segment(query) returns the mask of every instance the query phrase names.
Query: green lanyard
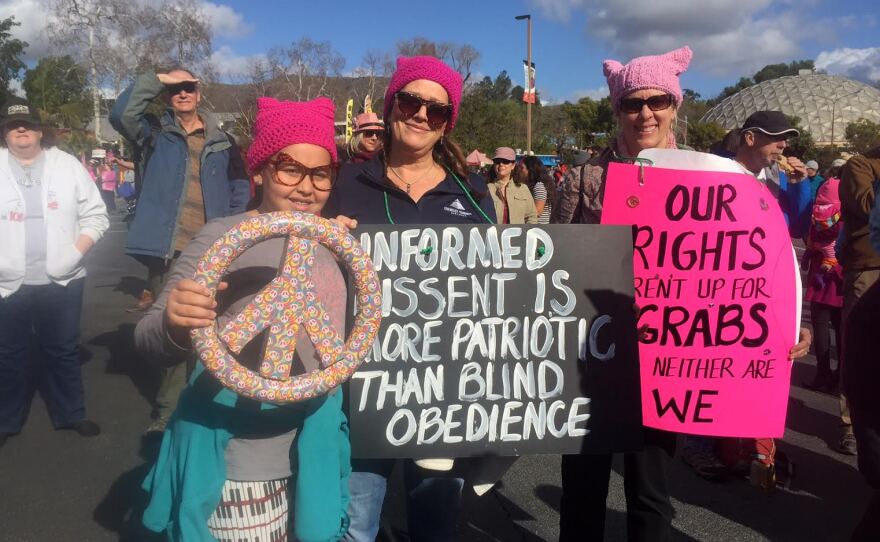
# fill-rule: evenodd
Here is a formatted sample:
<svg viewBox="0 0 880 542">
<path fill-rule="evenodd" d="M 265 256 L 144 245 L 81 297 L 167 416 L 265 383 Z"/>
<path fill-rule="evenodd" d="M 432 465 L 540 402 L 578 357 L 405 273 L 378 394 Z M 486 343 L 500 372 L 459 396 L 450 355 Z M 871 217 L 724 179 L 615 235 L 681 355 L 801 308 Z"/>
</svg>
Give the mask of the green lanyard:
<svg viewBox="0 0 880 542">
<path fill-rule="evenodd" d="M 473 198 L 469 191 L 461 180 L 448 167 L 444 166 L 446 170 L 454 179 L 458 184 L 466 197 L 476 211 L 485 219 L 488 224 L 494 224 L 494 221 L 488 217 L 488 216 Z M 383 189 L 383 194 L 386 214 L 389 224 L 396 224 L 392 217 L 390 209 L 390 204 L 387 189 Z"/>
</svg>

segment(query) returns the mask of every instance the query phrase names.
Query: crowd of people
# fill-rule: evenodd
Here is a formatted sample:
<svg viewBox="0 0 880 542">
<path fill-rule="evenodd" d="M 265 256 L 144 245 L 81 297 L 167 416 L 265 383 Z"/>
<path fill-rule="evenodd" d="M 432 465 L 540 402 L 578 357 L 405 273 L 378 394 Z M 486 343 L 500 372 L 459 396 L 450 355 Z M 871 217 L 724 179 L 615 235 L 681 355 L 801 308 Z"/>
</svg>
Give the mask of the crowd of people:
<svg viewBox="0 0 880 542">
<path fill-rule="evenodd" d="M 200 79 L 184 67 L 142 75 L 118 97 L 109 118 L 133 151 L 130 161 L 110 155 L 94 162 L 78 159 L 56 148 L 31 105 L 17 97 L 2 106 L 0 163 L 0 233 L 6 244 L 0 263 L 0 446 L 22 430 L 28 410 L 24 379 L 29 339 L 36 336 L 47 362 L 45 394 L 53 425 L 90 437 L 101 431 L 85 414 L 78 350 L 84 279 L 83 255 L 103 236 L 121 184 L 136 185 L 137 205 L 124 250 L 144 265 L 147 285 L 135 309 L 145 311 L 134 332 L 137 349 L 162 372 L 155 417 L 146 432 L 162 436 L 160 453 L 143 485 L 150 497 L 143 524 L 173 540 L 320 540 L 373 541 L 377 536 L 388 480 L 397 460 L 351 458 L 341 390 L 295 405 L 255 407 L 228 389 L 219 390 L 194 354 L 189 331 L 231 321 L 275 275 L 286 246 L 281 238 L 261 242 L 235 260 L 216 295 L 192 279 L 197 262 L 214 241 L 245 219 L 277 211 L 296 211 L 332 219 L 348 229 L 363 224 L 599 224 L 610 163 L 630 163 L 646 149 L 687 149 L 675 139 L 672 125 L 683 98 L 679 78 L 691 62 L 691 49 L 684 47 L 668 53 L 603 64 L 617 125 L 616 136 L 599 152 L 578 152 L 562 172 L 548 171 L 536 156 L 519 156 L 510 146 L 496 149 L 486 176 L 472 172 L 454 138 L 464 86 L 460 74 L 434 57 L 399 57 L 384 97 L 382 117 L 369 110 L 356 117 L 350 141 L 337 145 L 333 102 L 325 97 L 302 103 L 259 97 L 254 128 L 246 151 L 201 107 Z M 853 540 L 880 539 L 880 409 L 876 401 L 878 335 L 869 329 L 880 308 L 880 210 L 874 206 L 874 185 L 880 177 L 880 149 L 826 166 L 787 155 L 787 140 L 798 133 L 780 111 L 758 111 L 713 148 L 743 173 L 769 188 L 786 217 L 793 243 L 804 242 L 805 299 L 810 305 L 812 329 L 804 328 L 788 356 L 794 361 L 815 348 L 818 371 L 807 387 L 840 396 L 840 453 L 858 455 L 860 468 L 875 493 Z M 679 440 L 677 434 L 644 428 L 644 448 L 623 454 L 628 540 L 671 540 L 673 514 L 667 472 Z M 468 458 L 403 460 L 408 529 L 411 540 L 455 541 Z M 563 455 L 560 541 L 602 540 L 613 454 Z M 699 475 L 714 479 L 745 473 L 758 485 L 772 488 L 781 469 L 773 439 L 737 439 L 684 436 L 682 457 Z M 327 311 L 335 329 L 345 328 L 345 282 L 331 251 L 318 246 L 314 254 L 313 280 Z M 297 369 L 307 371 L 320 367 L 321 359 L 305 330 L 297 332 Z M 259 372 L 261 351 L 245 349 L 238 362 Z M 248 495 L 272 506 L 241 508 L 239 495 Z M 161 96 L 168 107 L 161 116 L 151 115 L 149 105 Z M 832 369 L 831 327 L 838 351 L 836 369 Z M 479 495 L 494 484 L 472 485 Z"/>
</svg>

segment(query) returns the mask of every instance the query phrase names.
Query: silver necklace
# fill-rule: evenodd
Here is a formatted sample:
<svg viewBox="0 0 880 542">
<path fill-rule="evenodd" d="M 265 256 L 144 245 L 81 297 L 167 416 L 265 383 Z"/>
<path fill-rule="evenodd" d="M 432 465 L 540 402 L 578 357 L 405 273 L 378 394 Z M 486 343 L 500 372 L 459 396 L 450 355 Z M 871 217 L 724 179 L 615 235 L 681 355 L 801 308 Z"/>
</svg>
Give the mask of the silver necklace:
<svg viewBox="0 0 880 542">
<path fill-rule="evenodd" d="M 415 181 L 407 182 L 393 167 L 389 166 L 388 167 L 402 183 L 406 185 L 406 193 L 409 195 L 411 192 L 411 187 L 415 184 L 421 181 L 426 177 L 428 173 L 432 171 L 434 167 L 434 163 L 432 163 L 428 169 L 423 173 Z"/>
</svg>

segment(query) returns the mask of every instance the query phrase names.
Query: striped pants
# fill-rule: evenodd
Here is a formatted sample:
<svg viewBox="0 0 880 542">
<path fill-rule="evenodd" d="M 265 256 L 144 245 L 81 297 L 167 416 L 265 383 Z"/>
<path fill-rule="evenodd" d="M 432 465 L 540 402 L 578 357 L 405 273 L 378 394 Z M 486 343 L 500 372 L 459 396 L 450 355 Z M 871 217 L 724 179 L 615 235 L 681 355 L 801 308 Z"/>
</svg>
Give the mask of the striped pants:
<svg viewBox="0 0 880 542">
<path fill-rule="evenodd" d="M 288 512 L 287 479 L 270 481 L 246 482 L 227 480 L 224 484 L 220 503 L 208 521 L 208 527 L 212 535 L 220 542 L 286 542 L 288 538 Z"/>
</svg>

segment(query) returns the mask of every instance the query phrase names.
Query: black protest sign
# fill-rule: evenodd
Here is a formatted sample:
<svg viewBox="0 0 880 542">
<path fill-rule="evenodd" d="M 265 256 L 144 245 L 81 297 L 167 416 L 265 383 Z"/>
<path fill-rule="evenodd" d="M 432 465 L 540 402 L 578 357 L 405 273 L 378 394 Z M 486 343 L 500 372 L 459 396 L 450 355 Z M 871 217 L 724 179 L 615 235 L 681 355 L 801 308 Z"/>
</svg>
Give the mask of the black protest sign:
<svg viewBox="0 0 880 542">
<path fill-rule="evenodd" d="M 372 258 L 383 288 L 383 320 L 379 336 L 365 362 L 350 381 L 349 411 L 354 457 L 449 457 L 551 453 L 605 452 L 637 448 L 642 444 L 635 317 L 633 308 L 632 241 L 630 227 L 584 226 L 363 226 L 353 232 Z"/>
</svg>

